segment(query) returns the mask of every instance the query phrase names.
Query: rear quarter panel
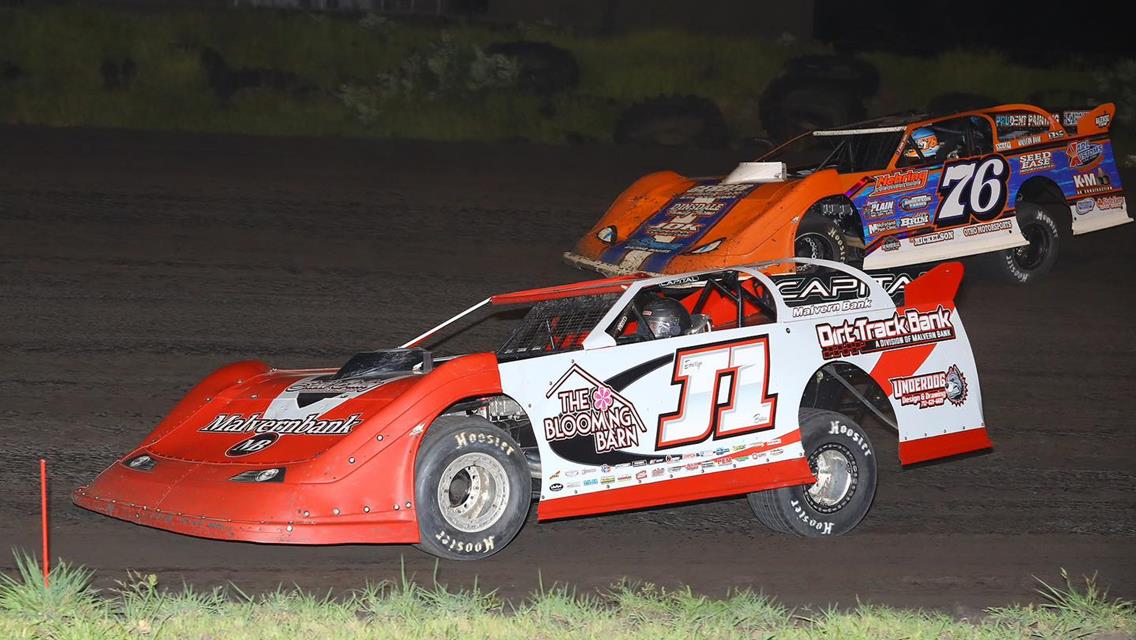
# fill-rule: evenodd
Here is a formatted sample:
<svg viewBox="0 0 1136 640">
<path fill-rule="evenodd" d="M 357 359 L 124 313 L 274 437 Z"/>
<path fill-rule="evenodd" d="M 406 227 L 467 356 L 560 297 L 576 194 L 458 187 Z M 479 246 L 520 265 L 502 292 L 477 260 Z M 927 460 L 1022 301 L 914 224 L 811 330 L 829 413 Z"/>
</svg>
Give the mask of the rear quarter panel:
<svg viewBox="0 0 1136 640">
<path fill-rule="evenodd" d="M 801 344 L 802 349 L 819 348 L 819 359 L 825 363 L 847 362 L 869 374 L 888 398 L 898 428 L 900 460 L 904 465 L 989 447 L 982 409 L 982 401 L 977 369 L 966 330 L 954 300 L 964 269 L 960 263 L 946 263 L 936 267 L 906 286 L 904 304 L 875 306 L 871 311 L 812 316 L 807 321 L 814 344 Z"/>
</svg>

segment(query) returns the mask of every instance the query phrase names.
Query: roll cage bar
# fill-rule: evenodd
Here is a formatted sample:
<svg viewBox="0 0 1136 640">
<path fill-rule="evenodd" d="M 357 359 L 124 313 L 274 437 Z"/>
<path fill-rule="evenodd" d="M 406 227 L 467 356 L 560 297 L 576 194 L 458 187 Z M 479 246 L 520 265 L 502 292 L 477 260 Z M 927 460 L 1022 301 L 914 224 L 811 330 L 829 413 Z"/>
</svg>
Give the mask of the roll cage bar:
<svg viewBox="0 0 1136 640">
<path fill-rule="evenodd" d="M 615 346 L 617 340 L 607 331 L 630 306 L 640 323 L 643 319 L 636 305 L 632 304 L 640 293 L 646 288 L 674 289 L 691 288 L 695 285 L 703 287 L 693 309 L 693 313 L 700 313 L 707 303 L 712 292 L 717 292 L 738 306 L 738 326 L 743 326 L 745 302 L 749 302 L 781 323 L 796 321 L 774 282 L 763 270 L 790 267 L 794 265 L 813 265 L 843 272 L 865 282 L 874 305 L 891 303 L 890 296 L 879 282 L 842 263 L 802 258 L 787 258 L 748 265 L 706 270 L 678 275 L 647 277 L 637 274 L 631 277 L 594 281 L 601 286 L 593 287 L 584 282 L 569 287 L 580 296 L 595 293 L 620 293 L 579 344 L 586 350 Z M 401 348 L 419 346 L 448 327 L 488 306 L 510 306 L 565 298 L 563 287 L 552 287 L 547 289 L 496 296 L 487 298 L 403 344 Z M 770 294 L 766 301 L 744 288 L 742 283 L 753 278 Z M 721 273 L 721 278 L 707 277 Z"/>
</svg>

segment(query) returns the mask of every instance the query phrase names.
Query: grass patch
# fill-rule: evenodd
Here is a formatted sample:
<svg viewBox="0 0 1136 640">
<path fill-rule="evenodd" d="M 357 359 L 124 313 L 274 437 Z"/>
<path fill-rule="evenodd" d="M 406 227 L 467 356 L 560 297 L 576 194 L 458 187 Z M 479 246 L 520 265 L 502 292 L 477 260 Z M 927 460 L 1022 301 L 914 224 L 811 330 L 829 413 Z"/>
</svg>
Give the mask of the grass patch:
<svg viewBox="0 0 1136 640">
<path fill-rule="evenodd" d="M 1037 590 L 1044 600 L 1042 604 L 996 608 L 988 610 L 989 618 L 997 623 L 1021 631 L 1023 637 L 1050 638 L 1058 639 L 1088 638 L 1116 631 L 1136 637 L 1136 610 L 1131 602 L 1109 598 L 1107 590 L 1097 585 L 1095 576 L 1082 578 L 1079 584 L 1062 569 L 1061 574 L 1063 585 L 1055 586 L 1038 579 L 1040 585 Z"/>
<path fill-rule="evenodd" d="M 91 571 L 60 562 L 51 573 L 51 588 L 45 588 L 34 558 L 16 553 L 17 573 L 0 576 L 0 638 L 186 638 L 191 639 L 234 638 L 458 638 L 545 639 L 591 637 L 662 640 L 685 638 L 886 639 L 1116 638 L 1136 636 L 1136 615 L 1132 603 L 1111 598 L 1091 577 L 1078 584 L 1063 572 L 1064 585 L 1054 586 L 1038 581 L 1042 604 L 989 609 L 979 620 L 959 619 L 939 613 L 864 605 L 846 611 L 830 610 L 814 613 L 791 610 L 767 596 L 744 589 L 723 598 L 709 598 L 685 589 L 669 590 L 650 584 L 623 582 L 602 593 L 580 594 L 564 586 L 543 587 L 521 603 L 507 603 L 476 585 L 469 589 L 451 589 L 433 579 L 423 586 L 403 573 L 401 580 L 370 585 L 335 597 L 282 588 L 268 594 L 250 595 L 233 586 L 202 592 L 183 585 L 180 590 L 161 589 L 155 576 L 132 573 L 114 589 L 99 593 L 91 587 Z"/>
<path fill-rule="evenodd" d="M 536 142 L 609 141 L 619 113 L 637 101 L 666 94 L 691 94 L 710 98 L 721 108 L 734 140 L 763 134 L 756 104 L 764 89 L 791 57 L 829 51 L 825 45 L 810 41 L 770 40 L 657 30 L 600 38 L 537 25 L 493 26 L 455 22 L 444 27 L 382 18 L 252 10 L 181 10 L 134 12 L 82 5 L 45 5 L 0 9 L 0 123 L 63 126 L 94 126 L 289 135 L 328 135 L 417 138 L 439 140 L 528 140 Z M 867 106 L 877 114 L 920 107 L 937 94 L 961 91 L 983 94 L 1005 101 L 1021 101 L 1039 89 L 1120 92 L 1130 101 L 1127 66 L 1112 84 L 1074 62 L 1058 68 L 1030 69 L 1013 64 L 997 53 L 955 51 L 931 59 L 874 53 L 865 57 L 880 69 L 881 91 Z M 443 94 L 421 88 L 372 95 L 378 79 L 404 71 L 409 60 L 424 62 L 427 74 L 450 63 L 447 50 L 478 52 L 491 43 L 517 40 L 544 41 L 571 51 L 581 68 L 578 88 L 550 98 L 532 95 L 515 88 L 459 81 L 466 89 Z M 200 53 L 207 49 L 219 53 L 232 70 L 266 69 L 282 74 L 282 84 L 240 89 L 231 96 L 219 96 Z M 128 62 L 129 70 L 108 81 L 106 67 Z"/>
<path fill-rule="evenodd" d="M 23 618 L 36 624 L 54 620 L 65 621 L 74 618 L 85 618 L 98 614 L 103 605 L 97 590 L 91 587 L 92 571 L 60 562 L 49 572 L 49 586 L 45 586 L 41 568 L 32 556 L 15 552 L 16 575 L 0 574 L 0 610 L 7 615 Z"/>
</svg>

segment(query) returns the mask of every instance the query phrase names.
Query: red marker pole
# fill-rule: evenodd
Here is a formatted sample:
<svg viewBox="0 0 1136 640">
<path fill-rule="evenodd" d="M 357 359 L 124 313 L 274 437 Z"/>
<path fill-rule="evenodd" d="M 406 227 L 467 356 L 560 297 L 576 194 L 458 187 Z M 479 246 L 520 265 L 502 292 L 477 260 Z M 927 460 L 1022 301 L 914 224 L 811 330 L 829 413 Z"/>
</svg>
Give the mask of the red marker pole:
<svg viewBox="0 0 1136 640">
<path fill-rule="evenodd" d="M 43 562 L 42 566 L 45 589 L 49 587 L 49 577 L 50 569 L 48 531 L 48 510 L 46 459 L 40 458 L 41 497 L 42 554 Z"/>
</svg>

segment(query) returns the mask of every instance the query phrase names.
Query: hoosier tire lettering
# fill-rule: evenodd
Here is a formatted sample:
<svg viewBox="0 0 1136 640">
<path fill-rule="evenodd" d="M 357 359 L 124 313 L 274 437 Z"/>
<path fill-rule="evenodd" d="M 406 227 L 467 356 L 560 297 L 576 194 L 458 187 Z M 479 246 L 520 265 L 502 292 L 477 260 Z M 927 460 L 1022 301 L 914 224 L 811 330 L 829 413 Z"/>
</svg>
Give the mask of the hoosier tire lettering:
<svg viewBox="0 0 1136 640">
<path fill-rule="evenodd" d="M 831 535 L 833 529 L 834 523 L 830 521 L 818 520 L 809 515 L 803 507 L 801 501 L 791 499 L 790 503 L 798 519 L 808 527 L 814 530 L 820 535 Z"/>
<path fill-rule="evenodd" d="M 455 443 L 458 448 L 462 448 L 467 446 L 471 443 L 483 443 L 498 447 L 508 455 L 512 455 L 514 451 L 514 446 L 498 435 L 481 433 L 469 434 L 465 432 L 454 434 Z"/>
<path fill-rule="evenodd" d="M 867 440 L 866 436 L 862 435 L 859 431 L 850 428 L 838 420 L 833 420 L 830 424 L 829 435 L 840 435 L 849 438 L 855 445 L 859 446 L 865 456 L 871 456 L 873 455 L 870 443 Z"/>
<path fill-rule="evenodd" d="M 463 542 L 452 537 L 444 530 L 440 530 L 434 536 L 435 540 L 450 550 L 459 553 L 468 553 L 480 554 L 484 552 L 491 552 L 495 550 L 494 536 L 488 536 L 477 542 Z"/>
</svg>

